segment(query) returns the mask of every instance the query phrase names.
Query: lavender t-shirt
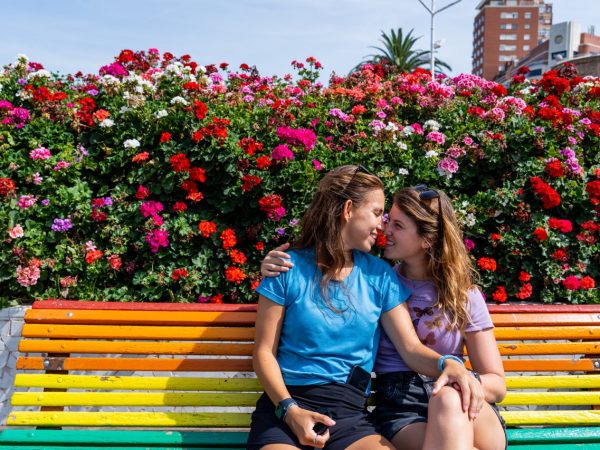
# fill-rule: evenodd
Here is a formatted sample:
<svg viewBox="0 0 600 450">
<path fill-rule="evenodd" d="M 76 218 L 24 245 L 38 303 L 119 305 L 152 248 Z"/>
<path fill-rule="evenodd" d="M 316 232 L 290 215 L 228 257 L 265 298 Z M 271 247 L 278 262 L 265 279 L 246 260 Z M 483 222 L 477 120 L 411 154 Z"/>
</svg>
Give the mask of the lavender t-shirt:
<svg viewBox="0 0 600 450">
<path fill-rule="evenodd" d="M 419 281 L 411 280 L 401 275 L 397 264 L 394 269 L 402 284 L 409 289 L 411 295 L 407 301 L 407 305 L 417 334 L 422 343 L 440 354 L 451 354 L 463 357 L 464 335 L 458 330 L 448 331 L 448 323 L 439 309 L 433 306 L 437 298 L 437 290 L 434 283 L 430 281 Z M 379 349 L 373 371 L 380 373 L 411 370 L 404 362 L 391 341 L 382 331 Z M 464 332 L 473 332 L 491 329 L 493 325 L 485 302 L 479 290 L 474 288 L 468 292 L 469 304 L 469 312 L 471 321 L 465 328 Z"/>
</svg>

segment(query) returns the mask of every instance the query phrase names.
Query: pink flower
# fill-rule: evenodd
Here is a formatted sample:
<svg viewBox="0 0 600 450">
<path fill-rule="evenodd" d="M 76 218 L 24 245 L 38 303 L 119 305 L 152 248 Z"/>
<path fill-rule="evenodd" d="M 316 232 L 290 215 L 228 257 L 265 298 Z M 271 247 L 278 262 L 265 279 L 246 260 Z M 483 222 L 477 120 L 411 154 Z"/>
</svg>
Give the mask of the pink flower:
<svg viewBox="0 0 600 450">
<path fill-rule="evenodd" d="M 52 157 L 52 155 L 49 149 L 42 147 L 40 147 L 35 149 L 30 152 L 30 158 L 33 160 L 37 160 L 39 159 L 44 160 L 48 159 Z"/>
<path fill-rule="evenodd" d="M 442 132 L 432 131 L 427 134 L 426 139 L 432 142 L 439 143 L 437 144 L 443 145 L 445 142 L 445 136 Z"/>
<path fill-rule="evenodd" d="M 162 203 L 155 201 L 148 201 L 140 204 L 140 211 L 142 215 L 146 218 L 150 216 L 155 216 L 164 209 Z"/>
<path fill-rule="evenodd" d="M 19 265 L 16 270 L 16 275 L 17 281 L 20 285 L 25 287 L 32 286 L 36 284 L 40 276 L 39 261 L 35 259 L 30 262 L 28 266 L 24 267 Z"/>
<path fill-rule="evenodd" d="M 168 230 L 159 229 L 155 229 L 146 235 L 145 241 L 149 243 L 150 247 L 152 253 L 157 253 L 161 247 L 166 247 L 169 245 L 168 234 Z"/>
<path fill-rule="evenodd" d="M 285 159 L 290 160 L 294 159 L 294 155 L 287 145 L 283 144 L 274 148 L 271 156 L 273 160 L 283 160 Z"/>
<path fill-rule="evenodd" d="M 20 195 L 18 202 L 18 206 L 22 209 L 27 209 L 31 207 L 36 203 L 37 199 L 32 195 L 22 195 L 21 197 Z"/>
<path fill-rule="evenodd" d="M 451 179 L 453 174 L 457 172 L 459 167 L 458 163 L 453 158 L 447 157 L 443 159 L 438 163 L 438 171 L 440 175 L 444 175 Z"/>
<path fill-rule="evenodd" d="M 314 165 L 315 170 L 319 171 L 322 170 L 322 165 L 320 161 L 316 159 L 313 159 L 312 161 L 313 167 Z"/>
<path fill-rule="evenodd" d="M 464 238 L 464 243 L 466 247 L 469 252 L 473 250 L 475 247 L 475 243 L 471 240 L 467 238 Z"/>
<path fill-rule="evenodd" d="M 24 231 L 21 225 L 18 224 L 14 226 L 16 227 L 8 228 L 8 232 L 9 236 L 13 239 L 19 238 L 24 236 Z"/>
<path fill-rule="evenodd" d="M 70 165 L 71 164 L 63 160 L 60 160 L 53 169 L 54 171 L 58 171 L 64 168 L 68 168 Z"/>
</svg>

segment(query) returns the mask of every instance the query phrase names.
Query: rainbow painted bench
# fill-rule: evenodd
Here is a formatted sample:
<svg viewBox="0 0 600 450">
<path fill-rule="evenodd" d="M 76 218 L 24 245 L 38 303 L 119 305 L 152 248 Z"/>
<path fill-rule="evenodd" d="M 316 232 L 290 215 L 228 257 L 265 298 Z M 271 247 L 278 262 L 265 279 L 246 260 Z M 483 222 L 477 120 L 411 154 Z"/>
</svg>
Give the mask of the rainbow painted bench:
<svg viewBox="0 0 600 450">
<path fill-rule="evenodd" d="M 255 305 L 205 305 L 96 302 L 50 300 L 37 302 L 26 312 L 10 412 L 4 430 L 0 431 L 0 449 L 39 449 L 56 450 L 69 448 L 122 449 L 244 449 L 252 408 L 262 389 L 252 372 L 251 358 L 256 314 Z M 500 350 L 504 358 L 509 393 L 501 406 L 508 407 L 502 414 L 509 426 L 509 449 L 600 449 L 600 360 L 600 306 L 500 306 L 490 306 Z"/>
</svg>

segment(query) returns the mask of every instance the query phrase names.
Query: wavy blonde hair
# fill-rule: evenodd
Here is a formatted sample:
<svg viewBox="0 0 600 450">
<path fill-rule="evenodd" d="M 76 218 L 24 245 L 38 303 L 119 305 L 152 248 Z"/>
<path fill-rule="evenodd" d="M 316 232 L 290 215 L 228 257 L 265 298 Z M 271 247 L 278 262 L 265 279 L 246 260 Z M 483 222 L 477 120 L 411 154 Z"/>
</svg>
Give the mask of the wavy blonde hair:
<svg viewBox="0 0 600 450">
<path fill-rule="evenodd" d="M 478 275 L 469 256 L 463 240 L 463 234 L 458 222 L 452 205 L 446 194 L 438 190 L 439 198 L 421 199 L 420 194 L 415 188 L 403 188 L 394 195 L 394 204 L 416 223 L 418 234 L 430 245 L 427 251 L 428 259 L 428 272 L 436 286 L 438 294 L 437 305 L 447 319 L 451 327 L 463 330 L 470 321 L 468 310 L 468 291 L 477 287 Z M 439 205 L 441 205 L 443 223 L 439 224 Z"/>
<path fill-rule="evenodd" d="M 341 233 L 343 224 L 342 217 L 343 209 L 347 200 L 351 200 L 353 205 L 357 206 L 364 202 L 366 195 L 371 191 L 384 189 L 383 183 L 377 176 L 361 171 L 359 166 L 353 165 L 344 165 L 331 170 L 320 181 L 311 203 L 301 219 L 301 234 L 292 247 L 297 248 L 315 247 L 316 263 L 322 274 L 320 281 L 320 291 L 327 306 L 334 311 L 339 312 L 331 303 L 327 294 L 327 289 L 329 284 L 344 266 L 345 260 L 345 251 Z"/>
</svg>

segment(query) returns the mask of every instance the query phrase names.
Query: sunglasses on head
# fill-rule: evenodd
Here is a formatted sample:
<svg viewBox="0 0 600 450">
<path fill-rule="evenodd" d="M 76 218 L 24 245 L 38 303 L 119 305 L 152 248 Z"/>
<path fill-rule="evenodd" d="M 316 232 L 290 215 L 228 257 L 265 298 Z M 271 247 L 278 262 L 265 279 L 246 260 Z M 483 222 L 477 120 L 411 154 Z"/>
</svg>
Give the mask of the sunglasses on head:
<svg viewBox="0 0 600 450">
<path fill-rule="evenodd" d="M 373 173 L 363 166 L 364 165 L 358 164 L 360 165 L 357 165 L 353 172 L 349 182 L 346 185 L 340 194 L 340 197 L 345 198 L 347 198 L 346 192 L 349 186 L 351 186 L 355 178 L 358 173 L 363 173 L 368 175 L 375 176 Z"/>
<path fill-rule="evenodd" d="M 437 215 L 438 227 L 438 235 L 436 243 L 436 252 L 441 253 L 443 246 L 443 237 L 444 233 L 443 224 L 444 224 L 443 217 L 443 212 L 441 202 L 441 197 L 438 191 L 433 189 L 428 188 L 428 186 L 424 184 L 419 184 L 413 188 L 418 192 L 420 200 L 432 200 L 436 198 L 438 199 L 438 211 Z M 429 206 L 426 205 L 429 212 L 433 212 Z"/>
</svg>

